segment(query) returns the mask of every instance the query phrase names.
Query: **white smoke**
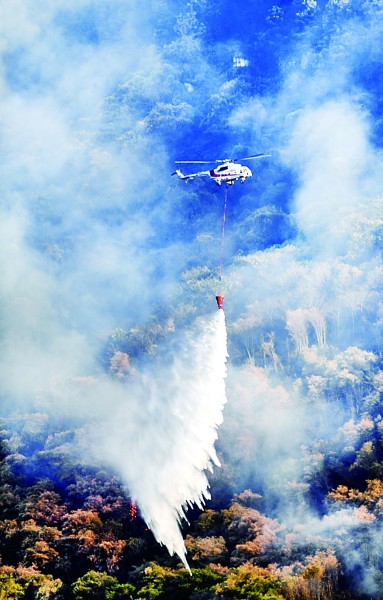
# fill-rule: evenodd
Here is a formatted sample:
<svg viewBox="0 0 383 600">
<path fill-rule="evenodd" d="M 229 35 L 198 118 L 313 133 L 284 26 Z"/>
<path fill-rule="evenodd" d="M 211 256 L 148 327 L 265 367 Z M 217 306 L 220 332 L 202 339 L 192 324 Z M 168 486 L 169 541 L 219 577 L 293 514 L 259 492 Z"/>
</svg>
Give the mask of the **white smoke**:
<svg viewBox="0 0 383 600">
<path fill-rule="evenodd" d="M 126 390 L 130 393 L 122 405 L 121 398 L 117 400 L 118 408 L 111 417 L 106 420 L 104 438 L 97 440 L 98 449 L 104 460 L 106 455 L 121 474 L 140 509 L 143 517 L 158 542 L 165 545 L 171 554 L 176 553 L 187 567 L 186 551 L 179 525 L 187 505 L 197 504 L 200 508 L 210 496 L 205 471 L 219 464 L 214 445 L 217 435 L 217 428 L 222 421 L 223 407 L 226 401 L 225 388 L 227 348 L 224 311 L 218 310 L 211 319 L 199 318 L 193 328 L 171 348 L 154 375 L 152 364 L 150 374 L 142 376 L 135 386 Z"/>
</svg>

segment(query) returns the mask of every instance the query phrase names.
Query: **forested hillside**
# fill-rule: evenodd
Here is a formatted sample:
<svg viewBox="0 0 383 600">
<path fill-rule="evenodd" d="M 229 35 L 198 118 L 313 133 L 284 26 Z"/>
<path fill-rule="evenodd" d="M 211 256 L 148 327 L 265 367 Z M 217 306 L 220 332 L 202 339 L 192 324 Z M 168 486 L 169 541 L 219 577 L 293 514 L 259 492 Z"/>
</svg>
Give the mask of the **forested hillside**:
<svg viewBox="0 0 383 600">
<path fill-rule="evenodd" d="M 51 398 L 41 396 L 16 410 L 12 407 L 2 420 L 1 575 L 4 598 L 361 598 L 366 587 L 375 586 L 374 597 L 380 597 L 381 516 L 383 507 L 381 394 L 383 389 L 379 329 L 382 277 L 379 239 L 382 223 L 378 201 L 360 207 L 340 225 L 343 231 L 352 224 L 344 254 L 333 260 L 312 261 L 305 245 L 288 244 L 265 252 L 238 256 L 227 277 L 227 286 L 244 288 L 240 281 L 252 269 L 255 281 L 265 281 L 264 272 L 273 270 L 280 289 L 267 296 L 268 305 L 250 305 L 228 323 L 230 362 L 227 385 L 228 400 L 217 444 L 222 465 L 210 478 L 212 499 L 204 511 L 191 511 L 184 532 L 193 577 L 154 540 L 118 474 L 104 464 L 84 461 L 79 449 L 91 425 L 74 415 L 63 420 L 50 413 Z M 141 328 L 115 332 L 105 344 L 103 373 L 126 385 L 137 376 L 141 361 L 154 360 L 166 337 L 173 335 L 185 318 L 176 301 L 171 328 L 168 315 L 157 316 Z M 185 277 L 185 285 L 197 299 L 211 292 L 209 278 L 198 272 Z M 76 397 L 99 383 L 80 378 L 71 384 Z M 302 290 L 311 290 L 305 299 Z"/>
<path fill-rule="evenodd" d="M 109 599 L 157 600 L 366 600 L 383 598 L 383 387 L 382 358 L 383 291 L 382 62 L 383 3 L 379 0 L 299 0 L 246 2 L 153 0 L 144 6 L 133 1 L 20 1 L 3 7 L 1 59 L 0 332 L 1 348 L 0 599 L 73 600 Z M 271 155 L 251 163 L 253 177 L 226 189 L 203 177 L 185 183 L 172 175 L 175 161 L 234 159 L 259 153 Z M 223 316 L 214 299 L 219 289 L 225 297 Z"/>
</svg>

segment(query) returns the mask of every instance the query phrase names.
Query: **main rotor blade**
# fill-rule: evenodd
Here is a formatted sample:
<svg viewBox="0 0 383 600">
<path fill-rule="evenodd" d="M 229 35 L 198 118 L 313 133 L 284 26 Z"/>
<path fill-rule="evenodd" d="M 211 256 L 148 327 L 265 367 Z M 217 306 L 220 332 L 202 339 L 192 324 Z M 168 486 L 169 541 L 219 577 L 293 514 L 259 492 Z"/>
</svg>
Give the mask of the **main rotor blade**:
<svg viewBox="0 0 383 600">
<path fill-rule="evenodd" d="M 262 154 L 251 155 L 251 156 L 232 159 L 228 158 L 222 159 L 218 159 L 210 161 L 200 160 L 193 160 L 175 161 L 176 164 L 211 164 L 215 162 L 216 163 L 225 163 L 238 161 L 243 160 L 249 160 L 267 157 L 268 157 L 272 156 L 270 154 L 266 154 L 260 153 Z"/>
<path fill-rule="evenodd" d="M 249 160 L 254 159 L 267 157 L 271 157 L 271 154 L 265 154 L 261 153 L 261 154 L 252 155 L 247 157 L 236 158 L 235 160 Z"/>
<path fill-rule="evenodd" d="M 185 160 L 187 161 L 175 161 L 176 164 L 211 164 L 215 161 L 203 161 L 199 160 L 195 161 L 189 160 Z"/>
</svg>

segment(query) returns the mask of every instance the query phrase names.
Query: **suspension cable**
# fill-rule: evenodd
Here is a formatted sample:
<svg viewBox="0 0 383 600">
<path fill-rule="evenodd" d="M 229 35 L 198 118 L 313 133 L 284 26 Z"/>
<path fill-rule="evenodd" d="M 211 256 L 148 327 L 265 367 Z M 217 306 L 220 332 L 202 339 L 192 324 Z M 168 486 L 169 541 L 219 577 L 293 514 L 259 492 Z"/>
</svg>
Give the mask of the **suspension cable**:
<svg viewBox="0 0 383 600">
<path fill-rule="evenodd" d="M 222 233 L 221 242 L 220 263 L 220 280 L 222 280 L 223 268 L 223 255 L 224 251 L 225 231 L 226 211 L 227 207 L 228 189 L 228 184 L 226 184 L 225 189 L 224 203 L 224 207 L 222 223 Z"/>
</svg>

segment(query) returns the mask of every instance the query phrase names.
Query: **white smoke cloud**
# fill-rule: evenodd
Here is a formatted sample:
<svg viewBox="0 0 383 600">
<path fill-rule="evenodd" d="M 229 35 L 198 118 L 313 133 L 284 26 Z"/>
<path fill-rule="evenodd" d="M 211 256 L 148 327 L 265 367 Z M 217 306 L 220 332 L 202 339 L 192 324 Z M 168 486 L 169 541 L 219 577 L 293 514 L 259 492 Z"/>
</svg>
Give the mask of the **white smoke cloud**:
<svg viewBox="0 0 383 600">
<path fill-rule="evenodd" d="M 290 143 L 287 152 L 290 162 L 299 173 L 300 181 L 293 208 L 297 213 L 299 228 L 310 241 L 318 255 L 337 255 L 343 251 L 346 241 L 338 230 L 339 219 L 352 211 L 356 204 L 362 200 L 371 190 L 375 191 L 375 183 L 371 176 L 375 171 L 374 165 L 377 160 L 369 143 L 368 123 L 364 114 L 349 102 L 341 100 L 326 102 L 314 109 L 303 109 L 297 116 Z"/>
</svg>

